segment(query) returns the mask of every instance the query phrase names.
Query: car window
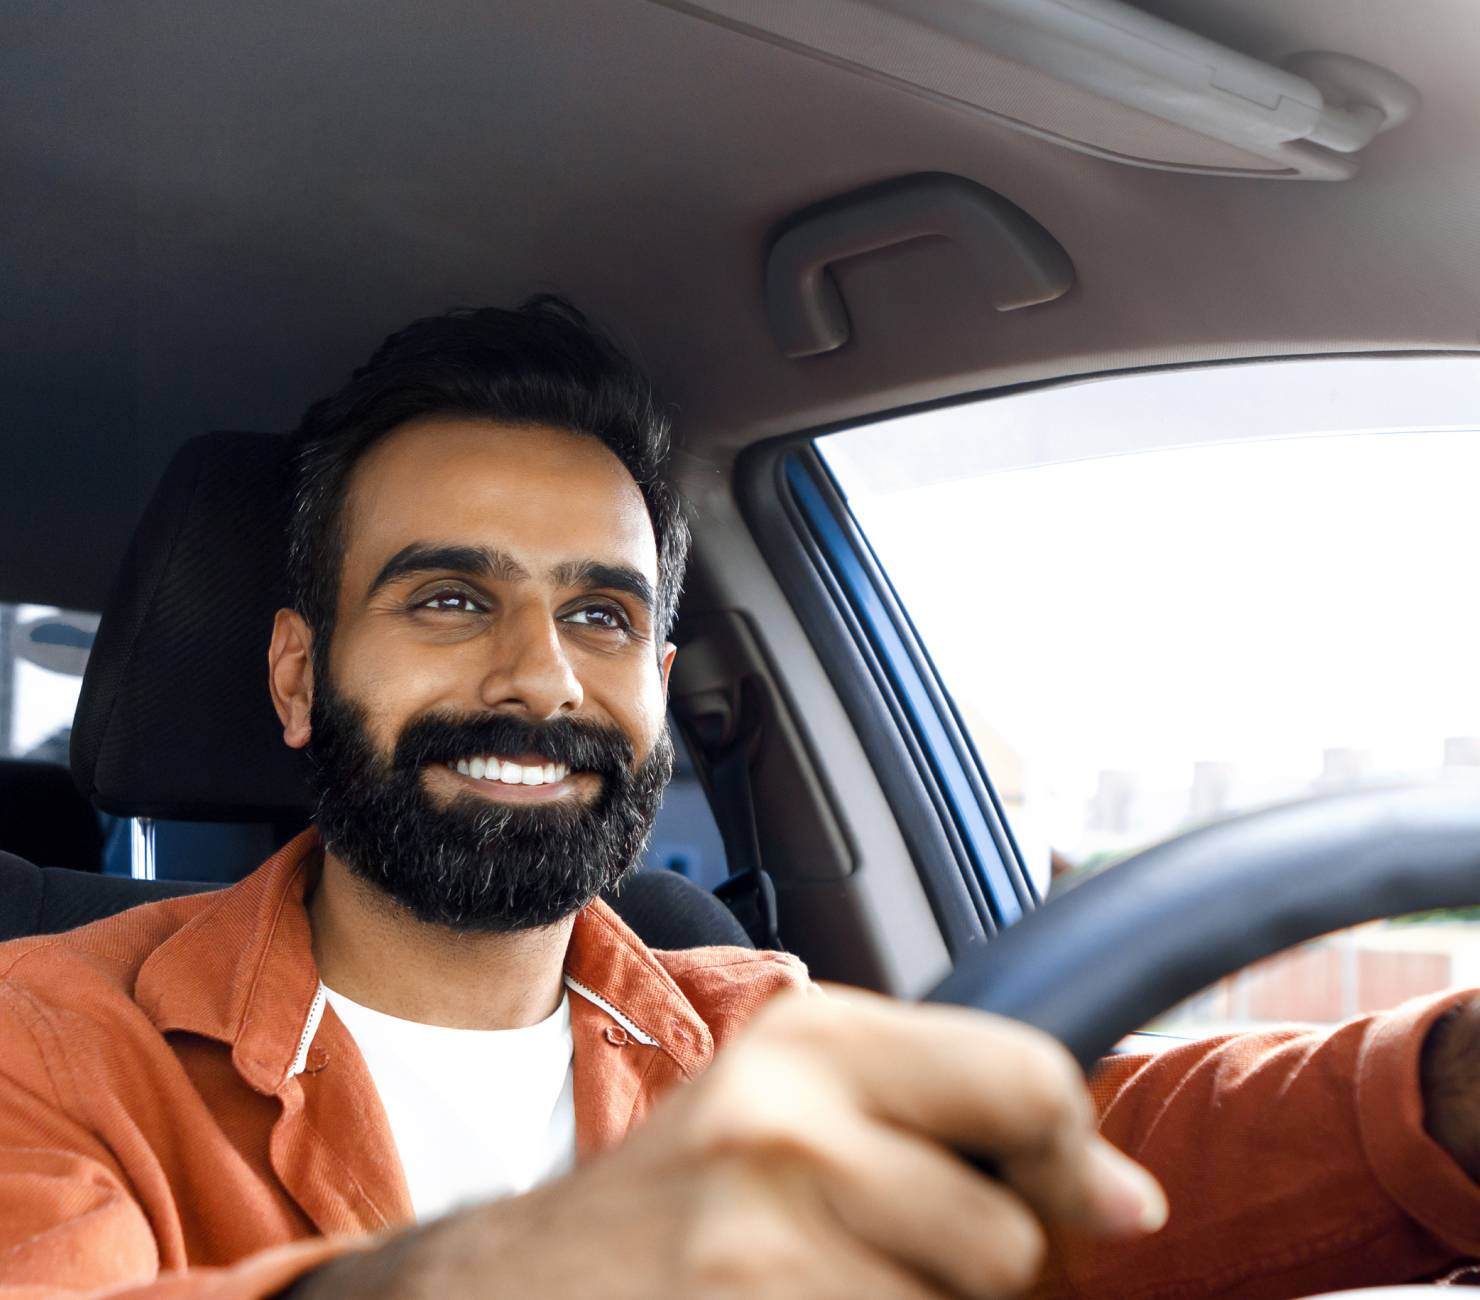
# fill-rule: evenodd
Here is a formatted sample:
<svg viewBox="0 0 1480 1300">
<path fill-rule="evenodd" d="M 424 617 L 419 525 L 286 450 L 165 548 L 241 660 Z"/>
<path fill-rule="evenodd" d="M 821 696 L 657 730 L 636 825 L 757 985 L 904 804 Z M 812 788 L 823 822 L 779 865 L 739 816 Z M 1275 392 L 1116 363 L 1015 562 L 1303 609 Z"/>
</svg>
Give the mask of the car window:
<svg viewBox="0 0 1480 1300">
<path fill-rule="evenodd" d="M 71 724 L 81 684 L 81 675 L 98 621 L 98 615 L 33 604 L 0 603 L 0 756 L 66 764 Z"/>
<path fill-rule="evenodd" d="M 1480 602 L 1473 601 L 1473 494 L 1480 477 L 1480 360 L 1388 357 L 1277 362 L 1155 373 L 1035 390 L 890 420 L 820 438 L 817 445 L 959 707 L 1040 890 L 1060 890 L 1152 843 L 1210 821 L 1288 799 L 1411 778 L 1480 776 Z M 1252 970 L 1205 995 L 1167 1021 L 1203 1030 L 1275 1020 L 1332 1021 L 1465 980 L 1480 951 L 1467 914 L 1363 926 Z"/>
</svg>

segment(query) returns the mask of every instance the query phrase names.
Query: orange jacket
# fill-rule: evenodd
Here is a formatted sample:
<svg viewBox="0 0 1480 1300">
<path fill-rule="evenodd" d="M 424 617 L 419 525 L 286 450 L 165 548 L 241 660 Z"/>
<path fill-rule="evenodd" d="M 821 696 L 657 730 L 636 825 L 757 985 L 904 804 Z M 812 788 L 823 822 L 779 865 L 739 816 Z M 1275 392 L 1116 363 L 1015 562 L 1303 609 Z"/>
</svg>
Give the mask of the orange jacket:
<svg viewBox="0 0 1480 1300">
<path fill-rule="evenodd" d="M 399 1161 L 373 1084 L 348 1033 L 328 1008 L 307 1043 L 318 983 L 304 898 L 318 860 L 314 833 L 305 832 L 244 881 L 229 889 L 140 907 L 63 935 L 0 944 L 0 1298 L 69 1296 L 238 1298 L 270 1296 L 317 1263 L 413 1216 Z M 796 958 L 729 947 L 654 954 L 599 900 L 579 914 L 568 953 L 577 1149 L 584 1158 L 618 1142 L 670 1085 L 701 1072 L 724 1041 L 775 993 L 807 982 Z"/>
<path fill-rule="evenodd" d="M 1353 1019 L 1333 1029 L 1290 1029 L 1226 1036 L 1187 1043 L 1157 1055 L 1110 1057 L 1091 1081 L 1103 1134 L 1158 1175 L 1169 1195 L 1171 1217 L 1162 1232 L 1134 1244 L 1077 1242 L 1061 1251 L 1039 1296 L 1126 1300 L 1218 1297 L 1222 1300 L 1278 1300 L 1358 1287 L 1432 1279 L 1480 1255 L 1480 1187 L 1424 1132 L 1418 1058 L 1428 1030 L 1439 1014 L 1475 992 L 1457 990 L 1408 1003 L 1392 1012 Z"/>
<path fill-rule="evenodd" d="M 244 1298 L 270 1296 L 326 1257 L 364 1245 L 372 1232 L 411 1221 L 409 1198 L 377 1096 L 353 1042 L 330 1011 L 310 1030 L 317 983 L 303 896 L 318 858 L 312 834 L 299 838 L 232 889 L 146 906 L 70 933 L 0 945 L 0 1300 L 64 1296 Z M 1107 1133 L 1161 1174 L 1173 1201 L 1172 1223 L 1158 1238 L 1136 1247 L 1073 1246 L 1048 1290 L 1103 1299 L 1148 1296 L 1292 1296 L 1362 1281 L 1396 1281 L 1430 1274 L 1480 1246 L 1480 1191 L 1422 1133 L 1415 1057 L 1426 1026 L 1450 998 L 1391 1014 L 1352 1023 L 1329 1035 L 1281 1033 L 1186 1045 L 1157 1058 L 1116 1058 L 1097 1081 Z M 614 1145 L 668 1087 L 703 1070 L 716 1050 L 774 993 L 806 982 L 795 959 L 731 948 L 653 954 L 599 902 L 578 917 L 569 952 L 577 1141 L 582 1157 Z"/>
</svg>

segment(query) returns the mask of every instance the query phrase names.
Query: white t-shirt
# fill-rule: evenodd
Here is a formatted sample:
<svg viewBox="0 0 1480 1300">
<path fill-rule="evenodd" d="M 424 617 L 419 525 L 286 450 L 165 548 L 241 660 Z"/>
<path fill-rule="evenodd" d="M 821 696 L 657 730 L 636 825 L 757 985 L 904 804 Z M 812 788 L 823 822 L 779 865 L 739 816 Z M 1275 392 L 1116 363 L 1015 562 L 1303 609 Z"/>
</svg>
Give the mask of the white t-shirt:
<svg viewBox="0 0 1480 1300">
<path fill-rule="evenodd" d="M 467 1203 L 522 1192 L 569 1169 L 574 1164 L 575 1132 L 571 1069 L 573 1048 L 568 992 L 554 1013 L 539 1024 L 517 1029 L 485 1031 L 439 1027 L 396 1018 L 363 1006 L 324 986 L 325 999 L 355 1040 L 379 1094 L 401 1161 L 417 1219 L 423 1222 Z"/>
</svg>

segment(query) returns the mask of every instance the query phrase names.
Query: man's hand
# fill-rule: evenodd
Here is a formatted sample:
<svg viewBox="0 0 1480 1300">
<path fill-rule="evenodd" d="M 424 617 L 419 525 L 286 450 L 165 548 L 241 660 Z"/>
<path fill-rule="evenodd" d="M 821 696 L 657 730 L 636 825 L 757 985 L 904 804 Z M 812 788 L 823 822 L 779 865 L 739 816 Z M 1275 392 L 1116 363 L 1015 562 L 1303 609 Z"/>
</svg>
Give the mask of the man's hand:
<svg viewBox="0 0 1480 1300">
<path fill-rule="evenodd" d="M 954 1008 L 904 1005 L 870 995 L 837 991 L 826 997 L 793 994 L 770 1005 L 698 1082 L 674 1092 L 624 1145 L 568 1176 L 522 1196 L 481 1206 L 393 1238 L 380 1249 L 343 1258 L 305 1279 L 291 1293 L 295 1300 L 345 1295 L 367 1298 L 467 1296 L 745 1298 L 826 1297 L 882 1299 L 1015 1296 L 1033 1283 L 1044 1255 L 1046 1226 L 1128 1235 L 1156 1230 L 1165 1218 L 1165 1199 L 1151 1177 L 1098 1137 L 1081 1076 L 1070 1057 L 1048 1037 L 1014 1022 Z M 990 1160 L 999 1177 L 991 1180 L 969 1166 L 958 1150 Z"/>
<path fill-rule="evenodd" d="M 1430 1029 L 1421 1057 L 1421 1079 L 1426 1130 L 1475 1181 L 1480 1181 L 1480 999 L 1472 999 L 1449 1010 Z"/>
</svg>

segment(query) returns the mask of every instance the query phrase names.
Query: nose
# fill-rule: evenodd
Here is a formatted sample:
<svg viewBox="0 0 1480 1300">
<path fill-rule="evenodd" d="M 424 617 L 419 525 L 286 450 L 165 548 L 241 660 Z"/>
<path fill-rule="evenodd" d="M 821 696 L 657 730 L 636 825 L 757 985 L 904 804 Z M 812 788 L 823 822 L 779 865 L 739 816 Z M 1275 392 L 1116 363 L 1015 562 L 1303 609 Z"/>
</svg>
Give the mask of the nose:
<svg viewBox="0 0 1480 1300">
<path fill-rule="evenodd" d="M 508 611 L 494 632 L 495 648 L 486 673 L 480 685 L 480 699 L 491 711 L 515 713 L 532 721 L 545 721 L 578 710 L 583 700 L 583 690 L 562 645 L 557 622 L 536 601 Z"/>
</svg>

